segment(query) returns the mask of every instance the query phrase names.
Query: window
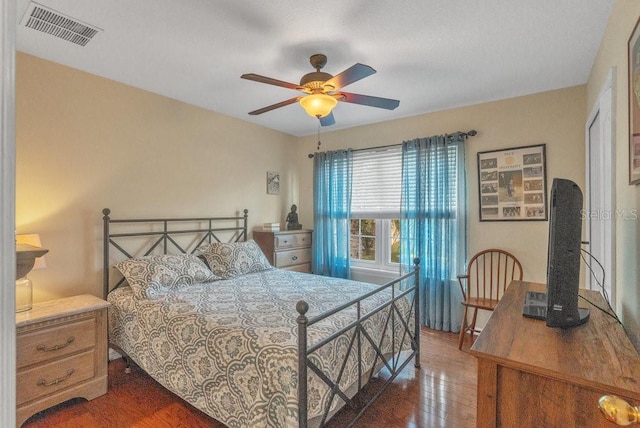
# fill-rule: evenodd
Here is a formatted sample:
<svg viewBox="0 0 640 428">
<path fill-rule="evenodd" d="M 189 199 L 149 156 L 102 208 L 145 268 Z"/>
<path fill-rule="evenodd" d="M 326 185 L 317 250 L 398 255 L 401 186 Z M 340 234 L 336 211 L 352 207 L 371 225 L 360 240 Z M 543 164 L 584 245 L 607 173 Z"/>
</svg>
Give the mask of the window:
<svg viewBox="0 0 640 428">
<path fill-rule="evenodd" d="M 401 171 L 402 152 L 400 147 L 391 147 L 382 150 L 355 152 L 353 158 L 352 201 L 351 206 L 351 261 L 353 266 L 398 271 L 400 258 L 400 223 Z"/>
<path fill-rule="evenodd" d="M 400 255 L 400 219 L 402 164 L 402 155 L 401 146 L 376 150 L 356 152 L 353 155 L 353 165 L 350 242 L 350 256 L 352 266 L 357 267 L 395 271 L 399 269 Z M 449 163 L 445 170 L 444 157 L 434 159 L 434 166 L 450 175 L 450 182 L 456 183 L 457 171 L 456 162 L 458 145 L 450 144 L 447 158 Z M 450 200 L 454 201 L 452 211 L 444 212 L 436 210 L 431 215 L 456 218 L 456 204 L 457 186 L 454 184 L 451 188 Z M 429 208 L 438 206 L 437 201 L 431 200 L 426 202 Z"/>
<path fill-rule="evenodd" d="M 352 218 L 350 238 L 351 259 L 357 266 L 382 269 L 397 270 L 400 259 L 400 223 L 399 219 L 366 219 Z"/>
<path fill-rule="evenodd" d="M 376 219 L 351 219 L 350 238 L 350 256 L 352 260 L 364 260 L 375 261 L 376 259 L 375 255 L 376 233 Z"/>
<path fill-rule="evenodd" d="M 400 263 L 400 219 L 393 219 L 389 221 L 389 232 L 390 230 L 389 240 L 390 258 L 389 262 L 394 264 Z"/>
</svg>

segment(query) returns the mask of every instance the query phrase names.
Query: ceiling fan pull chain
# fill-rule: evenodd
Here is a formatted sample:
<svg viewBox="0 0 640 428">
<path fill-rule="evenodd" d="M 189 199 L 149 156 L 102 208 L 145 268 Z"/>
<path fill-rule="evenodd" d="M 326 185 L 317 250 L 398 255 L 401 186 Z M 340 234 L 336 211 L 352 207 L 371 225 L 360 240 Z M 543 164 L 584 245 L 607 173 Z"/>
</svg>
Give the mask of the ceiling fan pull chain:
<svg viewBox="0 0 640 428">
<path fill-rule="evenodd" d="M 319 153 L 321 144 L 320 137 L 320 130 L 321 126 L 320 121 L 318 122 L 317 135 L 318 140 L 317 145 L 317 150 Z"/>
</svg>

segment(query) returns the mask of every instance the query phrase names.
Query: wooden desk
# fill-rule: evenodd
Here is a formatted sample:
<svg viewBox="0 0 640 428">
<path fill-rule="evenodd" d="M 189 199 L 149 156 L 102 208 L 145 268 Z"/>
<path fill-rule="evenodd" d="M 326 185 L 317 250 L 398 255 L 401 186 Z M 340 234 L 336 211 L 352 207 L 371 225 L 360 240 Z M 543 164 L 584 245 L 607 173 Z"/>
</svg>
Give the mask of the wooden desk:
<svg viewBox="0 0 640 428">
<path fill-rule="evenodd" d="M 640 405 L 640 357 L 620 325 L 611 317 L 581 299 L 578 305 L 590 307 L 590 320 L 584 325 L 566 330 L 546 327 L 545 322 L 524 317 L 522 311 L 526 291 L 545 291 L 545 285 L 525 282 L 513 281 L 470 351 L 478 360 L 477 427 L 612 427 L 616 425 L 605 420 L 597 405 L 599 397 L 606 394 L 618 395 L 633 405 Z M 606 303 L 597 291 L 580 290 L 582 294 L 599 307 L 606 308 Z"/>
</svg>

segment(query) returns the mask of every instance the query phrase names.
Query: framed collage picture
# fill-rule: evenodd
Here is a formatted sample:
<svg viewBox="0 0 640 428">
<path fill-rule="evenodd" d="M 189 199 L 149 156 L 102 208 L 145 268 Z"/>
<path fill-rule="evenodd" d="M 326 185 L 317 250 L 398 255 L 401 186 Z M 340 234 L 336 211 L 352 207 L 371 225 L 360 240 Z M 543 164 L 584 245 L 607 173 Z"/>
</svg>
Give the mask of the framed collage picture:
<svg viewBox="0 0 640 428">
<path fill-rule="evenodd" d="M 548 219 L 547 204 L 546 161 L 545 144 L 482 152 L 478 152 L 479 213 L 480 221 L 531 221 Z"/>
<path fill-rule="evenodd" d="M 640 184 L 640 36 L 639 19 L 634 28 L 628 42 L 628 81 L 629 125 L 629 184 Z"/>
</svg>

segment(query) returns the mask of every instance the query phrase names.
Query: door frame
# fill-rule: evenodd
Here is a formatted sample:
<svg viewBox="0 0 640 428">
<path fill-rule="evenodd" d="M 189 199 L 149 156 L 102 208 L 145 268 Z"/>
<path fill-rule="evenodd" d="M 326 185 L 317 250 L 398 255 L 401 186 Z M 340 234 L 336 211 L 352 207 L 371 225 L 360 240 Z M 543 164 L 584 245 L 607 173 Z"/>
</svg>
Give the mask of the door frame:
<svg viewBox="0 0 640 428">
<path fill-rule="evenodd" d="M 0 75 L 0 234 L 0 313 L 0 380 L 0 427 L 14 427 L 16 423 L 16 339 L 15 316 L 15 288 L 10 285 L 15 283 L 15 115 L 15 53 L 16 31 L 16 2 L 11 0 L 1 2 L 0 9 L 0 61 L 2 65 Z"/>
<path fill-rule="evenodd" d="M 616 293 L 615 280 L 615 227 L 618 214 L 615 208 L 615 87 L 616 67 L 612 67 L 609 71 L 602 87 L 591 109 L 585 125 L 585 176 L 586 189 L 585 208 L 587 213 L 584 217 L 586 221 L 585 228 L 586 241 L 590 253 L 592 248 L 592 240 L 597 238 L 594 233 L 595 223 L 593 219 L 602 220 L 603 230 L 600 230 L 604 248 L 603 254 L 594 255 L 603 266 L 606 273 L 603 286 L 607 293 L 612 305 L 615 306 Z M 600 119 L 599 137 L 601 150 L 596 155 L 601 158 L 601 175 L 602 179 L 601 183 L 592 182 L 593 177 L 590 160 L 592 154 L 591 149 L 590 128 L 596 119 Z M 592 270 L 598 278 L 602 278 L 602 273 L 598 265 L 588 255 L 584 258 L 589 262 L 585 272 L 585 284 L 588 289 L 596 290 L 602 292 L 599 284 L 593 278 Z M 593 186 L 598 186 L 602 193 L 602 207 L 592 208 L 591 193 Z"/>
</svg>

